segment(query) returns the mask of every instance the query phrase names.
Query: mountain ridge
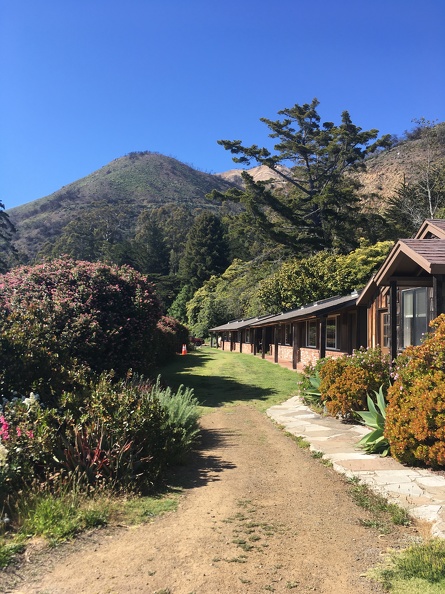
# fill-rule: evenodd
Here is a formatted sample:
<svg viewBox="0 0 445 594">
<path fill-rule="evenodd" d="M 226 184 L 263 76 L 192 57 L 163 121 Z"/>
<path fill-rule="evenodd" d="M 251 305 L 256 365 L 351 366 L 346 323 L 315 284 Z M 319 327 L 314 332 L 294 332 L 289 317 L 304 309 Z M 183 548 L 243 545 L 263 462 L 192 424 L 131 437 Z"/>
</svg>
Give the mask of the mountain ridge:
<svg viewBox="0 0 445 594">
<path fill-rule="evenodd" d="M 276 184 L 284 182 L 281 177 L 266 167 L 259 166 L 248 169 L 234 169 L 216 174 L 204 173 L 176 159 L 156 152 L 145 151 L 130 153 L 114 160 L 88 175 L 65 186 L 49 195 L 8 210 L 11 221 L 18 229 L 13 243 L 20 253 L 31 259 L 38 253 L 44 243 L 58 237 L 66 225 L 89 210 L 98 207 L 116 207 L 127 214 L 133 232 L 138 215 L 145 209 L 182 206 L 192 211 L 231 208 L 206 199 L 206 195 L 215 189 L 222 192 L 234 187 L 242 187 L 241 171 L 248 171 L 257 182 L 275 178 Z M 421 164 L 430 158 L 422 134 L 412 134 L 388 149 L 371 156 L 366 160 L 367 170 L 356 174 L 362 186 L 361 191 L 364 208 L 381 211 L 389 197 L 393 196 L 403 182 L 414 183 L 418 178 Z M 433 160 L 442 163 L 445 158 L 445 123 L 437 124 L 441 140 L 437 145 Z"/>
</svg>

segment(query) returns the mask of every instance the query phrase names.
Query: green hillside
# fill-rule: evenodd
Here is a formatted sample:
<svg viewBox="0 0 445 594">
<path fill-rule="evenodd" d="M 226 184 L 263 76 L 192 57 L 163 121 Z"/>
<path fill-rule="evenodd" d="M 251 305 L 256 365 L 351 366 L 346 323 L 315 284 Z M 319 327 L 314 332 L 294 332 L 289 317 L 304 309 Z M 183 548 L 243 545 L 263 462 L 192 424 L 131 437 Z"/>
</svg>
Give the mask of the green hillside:
<svg viewBox="0 0 445 594">
<path fill-rule="evenodd" d="M 224 191 L 231 187 L 231 183 L 213 175 L 201 172 L 173 158 L 150 152 L 132 153 L 115 160 L 87 176 L 64 187 L 48 196 L 9 210 L 8 213 L 17 230 L 14 242 L 19 251 L 32 258 L 39 250 L 45 242 L 59 236 L 63 227 L 85 212 L 101 204 L 117 207 L 124 213 L 133 227 L 138 216 L 144 209 L 170 205 L 180 205 L 192 209 L 213 209 L 219 207 L 205 199 L 205 195 L 214 189 Z"/>
</svg>

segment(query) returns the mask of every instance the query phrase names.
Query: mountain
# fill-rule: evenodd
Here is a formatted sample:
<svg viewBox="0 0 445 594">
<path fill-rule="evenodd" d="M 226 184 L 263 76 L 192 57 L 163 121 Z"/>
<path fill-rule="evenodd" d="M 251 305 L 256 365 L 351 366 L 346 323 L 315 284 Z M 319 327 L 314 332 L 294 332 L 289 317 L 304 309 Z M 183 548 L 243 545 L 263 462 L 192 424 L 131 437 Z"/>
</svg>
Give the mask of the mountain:
<svg viewBox="0 0 445 594">
<path fill-rule="evenodd" d="M 89 175 L 64 187 L 48 196 L 9 210 L 8 215 L 18 230 L 14 242 L 19 252 L 32 259 L 47 241 L 55 240 L 70 221 L 83 218 L 96 208 L 125 214 L 129 235 L 133 234 L 138 215 L 145 209 L 164 207 L 184 206 L 195 214 L 203 209 L 219 209 L 222 205 L 206 200 L 205 195 L 215 189 L 223 192 L 234 186 L 242 187 L 241 168 L 213 175 L 199 171 L 173 158 L 147 151 L 131 153 L 115 160 Z M 409 183 L 417 182 L 429 158 L 436 163 L 443 163 L 445 158 L 445 122 L 436 126 L 437 140 L 434 150 L 430 153 L 423 129 L 409 133 L 392 147 L 368 158 L 366 171 L 357 174 L 361 183 L 364 209 L 381 211 L 387 199 L 393 195 L 404 180 Z M 282 178 L 262 165 L 247 170 L 257 182 L 276 177 L 275 185 L 282 185 Z"/>
<path fill-rule="evenodd" d="M 256 182 L 263 181 L 274 180 L 274 183 L 282 184 L 284 183 L 283 179 L 279 174 L 265 166 L 257 166 L 247 170 L 239 169 L 234 169 L 224 172 L 216 174 L 219 177 L 239 187 L 243 187 L 242 172 L 246 170 Z M 277 168 L 286 172 L 287 168 L 278 166 Z"/>
<path fill-rule="evenodd" d="M 145 209 L 171 205 L 182 205 L 192 210 L 199 209 L 215 209 L 219 206 L 208 201 L 204 196 L 214 189 L 224 192 L 234 185 L 215 175 L 201 172 L 173 158 L 150 152 L 130 153 L 115 160 L 89 175 L 66 186 L 50 195 L 7 211 L 17 230 L 14 243 L 19 251 L 32 259 L 46 241 L 56 238 L 66 224 L 99 204 L 116 207 L 126 214 L 133 227 L 139 214 Z"/>
</svg>

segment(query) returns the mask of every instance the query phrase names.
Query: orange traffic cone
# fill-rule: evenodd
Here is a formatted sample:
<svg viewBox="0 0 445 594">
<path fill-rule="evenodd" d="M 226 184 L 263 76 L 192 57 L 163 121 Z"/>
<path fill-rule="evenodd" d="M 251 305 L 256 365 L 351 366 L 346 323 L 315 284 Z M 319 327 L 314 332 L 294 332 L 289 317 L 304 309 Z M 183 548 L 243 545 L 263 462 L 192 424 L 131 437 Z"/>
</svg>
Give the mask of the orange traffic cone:
<svg viewBox="0 0 445 594">
<path fill-rule="evenodd" d="M 182 355 L 186 355 L 187 353 L 187 351 L 186 344 L 183 344 L 182 349 Z"/>
</svg>

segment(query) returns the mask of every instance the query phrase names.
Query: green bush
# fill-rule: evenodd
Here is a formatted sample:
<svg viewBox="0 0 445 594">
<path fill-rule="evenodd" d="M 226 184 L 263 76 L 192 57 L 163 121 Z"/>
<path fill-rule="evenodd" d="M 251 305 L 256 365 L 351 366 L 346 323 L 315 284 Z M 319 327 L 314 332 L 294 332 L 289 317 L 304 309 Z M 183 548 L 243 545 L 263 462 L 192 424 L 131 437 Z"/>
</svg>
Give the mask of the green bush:
<svg viewBox="0 0 445 594">
<path fill-rule="evenodd" d="M 152 397 L 158 399 L 162 407 L 167 413 L 169 424 L 175 428 L 175 440 L 171 445 L 170 462 L 183 462 L 185 458 L 195 443 L 199 435 L 199 427 L 198 423 L 199 415 L 198 401 L 194 396 L 194 391 L 190 388 L 185 388 L 182 384 L 174 394 L 170 388 L 162 388 L 160 382 L 160 375 L 151 391 Z"/>
<path fill-rule="evenodd" d="M 385 435 L 390 443 L 392 455 L 402 462 L 408 464 L 424 463 L 433 467 L 445 466 L 445 315 L 442 314 L 431 323 L 434 332 L 428 334 L 421 345 L 409 347 L 396 359 L 393 376 L 394 382 L 388 392 L 388 402 L 385 431 Z"/>
<path fill-rule="evenodd" d="M 178 321 L 173 318 L 165 316 L 162 316 L 158 322 L 155 335 L 155 342 L 156 362 L 159 364 L 164 364 L 170 360 L 175 353 L 181 353 L 183 344 L 189 345 L 189 333 L 188 328 Z"/>
</svg>

